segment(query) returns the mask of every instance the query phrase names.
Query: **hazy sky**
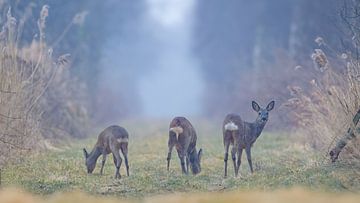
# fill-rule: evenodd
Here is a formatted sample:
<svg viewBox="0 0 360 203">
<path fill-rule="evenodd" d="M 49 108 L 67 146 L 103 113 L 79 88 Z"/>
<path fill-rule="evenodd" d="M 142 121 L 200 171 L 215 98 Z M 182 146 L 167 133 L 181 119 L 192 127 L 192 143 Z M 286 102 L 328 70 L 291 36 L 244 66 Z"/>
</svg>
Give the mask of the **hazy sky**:
<svg viewBox="0 0 360 203">
<path fill-rule="evenodd" d="M 157 42 L 158 47 L 154 47 L 154 52 L 157 52 L 157 57 L 152 64 L 154 72 L 144 75 L 139 84 L 139 90 L 144 109 L 145 116 L 170 116 L 196 114 L 200 113 L 200 107 L 202 87 L 202 83 L 200 75 L 198 71 L 198 64 L 191 54 L 191 28 L 193 9 L 195 5 L 193 0 L 147 0 L 148 11 L 144 18 L 149 34 L 152 35 L 152 40 Z"/>
<path fill-rule="evenodd" d="M 195 6 L 195 1 L 191 0 L 146 0 L 146 11 L 140 17 L 140 22 L 126 24 L 124 30 L 126 31 L 113 39 L 108 40 L 102 60 L 102 84 L 114 94 L 112 98 L 116 98 L 116 94 L 120 95 L 123 88 L 117 84 L 128 85 L 127 90 L 133 88 L 133 94 L 126 98 L 120 98 L 128 100 L 127 103 L 132 101 L 131 97 L 140 97 L 141 111 L 145 117 L 166 117 L 180 115 L 186 116 L 199 114 L 201 110 L 201 104 L 203 84 L 196 59 L 192 55 L 192 34 L 193 10 Z M 132 85 L 135 79 L 135 89 Z"/>
</svg>

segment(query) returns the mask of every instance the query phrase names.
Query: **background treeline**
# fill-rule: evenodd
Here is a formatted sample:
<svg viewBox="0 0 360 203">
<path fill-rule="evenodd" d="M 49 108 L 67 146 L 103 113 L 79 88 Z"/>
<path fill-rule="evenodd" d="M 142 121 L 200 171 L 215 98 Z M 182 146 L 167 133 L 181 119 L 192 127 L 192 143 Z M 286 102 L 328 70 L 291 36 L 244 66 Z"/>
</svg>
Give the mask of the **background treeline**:
<svg viewBox="0 0 360 203">
<path fill-rule="evenodd" d="M 288 98 L 289 94 L 286 88 L 291 82 L 302 82 L 307 80 L 309 73 L 304 77 L 298 77 L 301 72 L 294 71 L 295 67 L 299 65 L 303 68 L 313 70 L 310 55 L 318 45 L 314 41 L 317 37 L 321 37 L 333 48 L 343 52 L 348 35 L 344 35 L 344 31 L 339 13 L 342 7 L 343 1 L 329 0 L 312 1 L 308 0 L 298 0 L 292 1 L 284 0 L 266 1 L 268 0 L 245 1 L 238 0 L 224 2 L 215 0 L 204 0 L 199 2 L 196 12 L 196 24 L 194 32 L 195 42 L 194 50 L 201 62 L 202 72 L 207 83 L 205 97 L 206 106 L 205 111 L 206 115 L 214 115 L 223 114 L 224 110 L 241 112 L 245 117 L 251 112 L 249 106 L 251 99 L 260 99 L 263 104 L 273 98 L 280 104 Z M 288 124 L 286 117 L 281 121 Z"/>
<path fill-rule="evenodd" d="M 341 18 L 339 14 L 344 2 L 333 0 L 321 0 L 317 1 L 305 0 L 288 1 L 284 0 L 229 1 L 225 2 L 214 0 L 197 2 L 194 14 L 194 24 L 192 33 L 194 45 L 193 49 L 196 56 L 200 61 L 201 72 L 205 82 L 204 115 L 221 116 L 226 112 L 235 110 L 245 116 L 252 112 L 248 108 L 250 99 L 259 99 L 263 104 L 272 98 L 282 101 L 288 99 L 289 94 L 286 88 L 288 81 L 292 81 L 300 74 L 293 71 L 294 67 L 300 64 L 303 68 L 312 70 L 310 56 L 317 44 L 313 41 L 320 35 L 332 48 L 342 51 L 349 47 Z M 40 9 L 42 5 L 46 4 L 50 6 L 51 14 L 48 19 L 47 34 L 47 41 L 57 53 L 69 52 L 73 58 L 71 72 L 83 82 L 85 82 L 88 89 L 94 117 L 98 120 L 105 120 L 109 117 L 123 117 L 134 113 L 134 109 L 141 109 L 138 95 L 135 93 L 137 82 L 141 74 L 136 73 L 148 71 L 152 67 L 144 67 L 140 68 L 124 62 L 124 66 L 113 69 L 122 70 L 126 76 L 119 79 L 118 86 L 124 86 L 120 91 L 114 92 L 99 82 L 103 64 L 109 59 L 103 56 L 109 42 L 125 44 L 141 33 L 141 16 L 146 10 L 146 1 L 112 1 L 100 2 L 95 0 L 65 1 L 44 0 L 40 1 L 10 1 L 16 16 L 21 16 L 28 10 L 35 11 Z M 26 25 L 28 29 L 24 29 L 24 40 L 31 41 L 36 33 L 36 17 L 32 16 Z M 77 15 L 83 16 L 85 21 L 73 22 Z M 118 57 L 126 59 L 128 53 L 118 53 Z M 122 106 L 121 110 L 114 106 Z M 134 37 L 128 34 L 133 33 Z"/>
<path fill-rule="evenodd" d="M 114 39 L 119 37 L 126 41 L 126 37 L 124 33 L 137 26 L 137 19 L 143 8 L 144 2 L 127 0 L 121 1 L 111 0 L 104 2 L 93 0 L 83 0 L 75 1 L 67 0 L 63 1 L 49 0 L 41 0 L 37 1 L 29 0 L 16 0 L 12 1 L 3 1 L 3 15 L 10 5 L 15 17 L 21 17 L 26 16 L 27 20 L 21 40 L 23 44 L 29 44 L 34 38 L 38 37 L 37 28 L 37 24 L 38 12 L 44 4 L 48 5 L 50 9 L 50 14 L 47 20 L 48 22 L 46 29 L 46 41 L 49 47 L 53 49 L 55 53 L 67 53 L 71 54 L 72 64 L 71 73 L 81 81 L 87 88 L 88 103 L 91 114 L 94 120 L 101 121 L 108 119 L 113 116 L 117 118 L 125 116 L 133 112 L 129 111 L 128 105 L 134 105 L 133 101 L 128 99 L 129 95 L 133 95 L 135 83 L 131 78 L 133 74 L 127 74 L 126 80 L 119 81 L 117 85 L 122 86 L 121 91 L 113 92 L 99 82 L 102 69 L 102 65 L 106 64 L 108 59 L 103 59 L 106 45 Z M 114 69 L 122 69 L 125 71 L 129 67 L 114 67 Z M 114 106 L 122 106 L 121 111 Z"/>
</svg>

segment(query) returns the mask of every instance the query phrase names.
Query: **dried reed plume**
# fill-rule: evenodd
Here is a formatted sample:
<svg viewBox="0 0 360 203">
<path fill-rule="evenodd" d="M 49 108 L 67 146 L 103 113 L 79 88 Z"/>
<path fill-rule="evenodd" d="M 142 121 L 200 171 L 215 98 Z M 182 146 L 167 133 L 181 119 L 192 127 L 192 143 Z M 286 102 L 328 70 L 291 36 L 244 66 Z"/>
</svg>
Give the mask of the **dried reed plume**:
<svg viewBox="0 0 360 203">
<path fill-rule="evenodd" d="M 325 45 L 325 43 L 322 37 L 317 37 L 315 40 L 315 41 L 318 45 L 319 46 Z"/>
<path fill-rule="evenodd" d="M 315 66 L 321 71 L 319 72 L 324 72 L 328 67 L 328 60 L 326 56 L 322 50 L 320 49 L 315 49 L 313 55 L 312 53 L 311 58 L 313 59 Z"/>
</svg>

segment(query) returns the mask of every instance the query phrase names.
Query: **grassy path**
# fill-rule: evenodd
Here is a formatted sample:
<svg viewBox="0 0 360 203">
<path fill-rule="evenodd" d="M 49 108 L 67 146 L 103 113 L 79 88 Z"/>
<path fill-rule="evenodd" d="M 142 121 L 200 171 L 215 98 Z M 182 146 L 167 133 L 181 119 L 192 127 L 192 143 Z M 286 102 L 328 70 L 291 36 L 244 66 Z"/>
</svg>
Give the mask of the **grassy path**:
<svg viewBox="0 0 360 203">
<path fill-rule="evenodd" d="M 87 175 L 85 170 L 82 149 L 85 145 L 88 149 L 93 146 L 98 132 L 94 133 L 91 139 L 76 141 L 60 151 L 53 151 L 24 159 L 23 163 L 3 168 L 2 181 L 3 186 L 16 186 L 38 194 L 49 194 L 59 191 L 67 191 L 80 190 L 94 194 L 99 194 L 129 197 L 140 197 L 171 193 L 186 192 L 230 191 L 237 190 L 270 190 L 298 186 L 317 190 L 334 191 L 360 191 L 360 182 L 359 171 L 349 171 L 347 166 L 340 163 L 332 164 L 323 161 L 319 155 L 290 139 L 287 134 L 263 133 L 253 147 L 253 158 L 255 173 L 251 175 L 244 155 L 240 171 L 241 177 L 233 178 L 233 168 L 230 167 L 228 179 L 223 179 L 223 150 L 221 133 L 213 126 L 206 123 L 196 124 L 199 138 L 198 144 L 204 151 L 201 174 L 197 176 L 185 176 L 181 174 L 179 162 L 176 153 L 173 153 L 170 173 L 166 171 L 167 138 L 167 125 L 143 123 L 141 129 L 133 127 L 136 126 L 130 122 L 125 125 L 131 134 L 129 147 L 130 177 L 124 177 L 125 172 L 123 164 L 121 170 L 122 180 L 113 180 L 115 169 L 111 156 L 108 158 L 103 176 L 99 175 L 100 159 L 94 175 Z"/>
</svg>

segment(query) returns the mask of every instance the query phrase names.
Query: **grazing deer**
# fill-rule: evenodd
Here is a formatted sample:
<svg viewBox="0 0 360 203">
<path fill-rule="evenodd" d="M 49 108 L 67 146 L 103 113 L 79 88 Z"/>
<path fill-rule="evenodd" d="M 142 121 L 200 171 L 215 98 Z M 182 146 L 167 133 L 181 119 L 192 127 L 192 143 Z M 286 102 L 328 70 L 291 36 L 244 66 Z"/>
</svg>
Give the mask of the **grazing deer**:
<svg viewBox="0 0 360 203">
<path fill-rule="evenodd" d="M 228 114 L 225 118 L 223 125 L 223 139 L 225 151 L 224 159 L 224 163 L 225 167 L 224 176 L 227 177 L 227 165 L 229 146 L 232 145 L 231 154 L 232 159 L 234 164 L 235 176 L 237 176 L 239 171 L 243 149 L 245 149 L 248 161 L 249 166 L 252 173 L 253 171 L 251 156 L 251 148 L 253 144 L 260 135 L 264 127 L 268 120 L 269 116 L 269 112 L 274 108 L 275 102 L 273 101 L 270 102 L 265 109 L 261 108 L 255 101 L 252 101 L 252 107 L 258 114 L 256 121 L 251 123 L 247 122 L 244 122 L 239 115 L 233 114 Z M 236 160 L 236 153 L 237 155 L 237 163 Z"/>
<path fill-rule="evenodd" d="M 189 166 L 193 174 L 195 175 L 201 172 L 201 167 L 200 163 L 202 154 L 202 148 L 197 153 L 196 146 L 197 136 L 195 130 L 191 124 L 186 118 L 182 117 L 175 117 L 170 124 L 169 131 L 168 150 L 169 148 L 167 159 L 167 170 L 169 171 L 171 156 L 172 150 L 175 145 L 177 150 L 181 165 L 182 171 L 184 174 L 188 174 Z"/>
<path fill-rule="evenodd" d="M 102 163 L 101 167 L 100 174 L 103 174 L 103 169 L 106 161 L 106 157 L 109 153 L 113 153 L 113 158 L 116 169 L 115 178 L 122 178 L 119 171 L 122 161 L 120 154 L 120 149 L 126 162 L 125 163 L 127 172 L 127 176 L 129 176 L 129 172 L 128 157 L 127 158 L 128 150 L 128 132 L 123 128 L 119 126 L 114 125 L 109 127 L 108 127 L 99 134 L 97 142 L 94 147 L 90 154 L 86 150 L 85 148 L 83 149 L 85 158 L 85 162 L 88 174 L 92 173 L 95 168 L 98 157 L 102 154 Z"/>
</svg>

